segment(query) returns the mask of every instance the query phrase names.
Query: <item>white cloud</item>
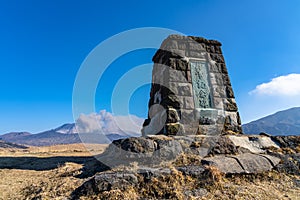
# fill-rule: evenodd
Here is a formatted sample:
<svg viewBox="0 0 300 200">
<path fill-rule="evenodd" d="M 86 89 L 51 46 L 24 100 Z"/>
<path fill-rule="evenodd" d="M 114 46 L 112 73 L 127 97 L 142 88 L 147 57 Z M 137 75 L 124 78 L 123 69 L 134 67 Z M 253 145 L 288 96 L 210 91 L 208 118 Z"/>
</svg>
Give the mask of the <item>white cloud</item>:
<svg viewBox="0 0 300 200">
<path fill-rule="evenodd" d="M 257 88 L 248 93 L 250 94 L 267 95 L 270 96 L 299 96 L 300 94 L 300 74 L 288 74 L 290 75 L 281 76 L 274 78 L 269 82 L 261 84 L 255 87 Z"/>
<path fill-rule="evenodd" d="M 87 115 L 83 114 L 80 115 L 76 122 L 76 126 L 78 131 L 81 133 L 90 133 L 101 132 L 105 134 L 109 134 L 114 133 L 124 135 L 136 134 L 140 134 L 140 133 L 144 119 L 138 118 L 139 117 L 133 115 L 123 116 L 115 116 L 110 113 L 105 111 L 106 110 L 103 110 L 98 113 L 92 113 Z"/>
</svg>

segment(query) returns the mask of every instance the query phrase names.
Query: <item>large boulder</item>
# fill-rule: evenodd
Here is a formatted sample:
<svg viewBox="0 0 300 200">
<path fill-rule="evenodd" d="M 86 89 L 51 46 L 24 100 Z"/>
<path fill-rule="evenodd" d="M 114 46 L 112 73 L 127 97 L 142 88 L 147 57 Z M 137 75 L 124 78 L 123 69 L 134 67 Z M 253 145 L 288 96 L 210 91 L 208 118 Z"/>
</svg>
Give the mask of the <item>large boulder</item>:
<svg viewBox="0 0 300 200">
<path fill-rule="evenodd" d="M 222 172 L 226 174 L 241 173 L 261 173 L 270 170 L 280 162 L 280 159 L 273 156 L 256 154 L 248 153 L 244 153 L 246 154 L 232 155 L 221 155 L 213 157 L 204 158 L 202 161 L 203 166 L 204 165 L 211 165 L 215 166 Z"/>
</svg>

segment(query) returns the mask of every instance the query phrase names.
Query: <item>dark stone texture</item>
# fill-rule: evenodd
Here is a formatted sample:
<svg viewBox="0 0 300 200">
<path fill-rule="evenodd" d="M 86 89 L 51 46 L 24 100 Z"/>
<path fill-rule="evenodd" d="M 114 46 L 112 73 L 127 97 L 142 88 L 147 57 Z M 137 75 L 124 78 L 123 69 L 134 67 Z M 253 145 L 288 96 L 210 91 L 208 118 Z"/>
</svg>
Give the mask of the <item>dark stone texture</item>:
<svg viewBox="0 0 300 200">
<path fill-rule="evenodd" d="M 202 164 L 204 165 L 215 166 L 222 172 L 227 174 L 240 173 L 244 173 L 244 169 L 242 167 L 235 158 L 228 157 L 224 156 L 216 156 L 214 157 L 209 157 L 202 160 Z"/>
<path fill-rule="evenodd" d="M 160 48 L 153 57 L 154 67 L 153 69 L 152 82 L 157 83 L 152 85 L 149 103 L 149 109 L 153 104 L 158 103 L 167 109 L 173 109 L 178 110 L 182 109 L 189 110 L 195 110 L 203 108 L 225 110 L 228 115 L 236 114 L 238 109 L 234 99 L 234 95 L 221 49 L 221 43 L 214 40 L 209 40 L 200 37 L 175 35 L 171 35 L 163 41 Z M 196 129 L 195 123 L 190 127 L 189 121 L 195 122 L 194 117 L 178 113 L 179 120 L 174 114 L 170 113 L 165 122 L 161 118 L 162 123 L 175 123 L 179 122 L 184 124 L 182 131 L 179 131 L 177 125 L 165 125 L 165 129 L 161 131 L 157 134 L 174 135 L 176 132 L 182 134 L 189 134 Z M 222 134 L 218 130 L 225 118 L 218 115 L 213 117 L 202 116 L 197 119 L 199 125 L 205 127 L 199 127 L 198 134 L 211 135 Z M 224 125 L 224 133 L 231 134 L 242 133 L 240 123 L 231 123 Z M 143 135 L 152 134 L 150 130 L 156 124 L 161 124 L 153 121 L 149 120 L 144 125 L 151 127 L 147 129 L 143 129 Z M 161 102 L 154 102 L 156 93 L 160 92 L 161 98 Z M 195 65 L 192 75 L 191 72 L 191 62 L 203 62 L 203 63 Z M 201 70 L 194 70 L 198 67 L 208 67 Z M 210 104 L 204 104 L 209 100 Z M 207 76 L 202 74 L 200 73 L 207 73 Z M 152 112 L 150 116 L 155 116 Z M 196 95 L 196 100 L 193 96 Z"/>
<path fill-rule="evenodd" d="M 263 156 L 257 154 L 245 153 L 243 154 L 227 156 L 222 155 L 218 156 L 211 157 L 203 159 L 202 162 L 205 165 L 213 165 L 217 167 L 220 171 L 226 174 L 241 173 L 260 173 L 271 170 L 273 167 L 272 163 L 268 159 Z M 279 163 L 280 159 L 277 159 L 276 165 Z"/>
<path fill-rule="evenodd" d="M 300 175 L 300 153 L 291 153 L 297 150 L 299 140 L 299 136 L 281 136 L 275 137 L 271 136 L 272 140 L 266 136 L 253 135 L 249 136 L 199 136 L 195 135 L 185 136 L 172 136 L 154 135 L 143 138 L 129 138 L 114 141 L 101 156 L 108 156 L 108 159 L 116 161 L 120 165 L 126 164 L 128 166 L 132 162 L 138 162 L 138 166 L 131 169 L 127 167 L 126 170 L 103 171 L 95 175 L 89 179 L 72 193 L 70 199 L 79 199 L 80 196 L 88 196 L 96 195 L 100 197 L 104 192 L 114 190 L 125 191 L 133 187 L 139 189 L 148 184 L 152 184 L 151 180 L 160 180 L 165 177 L 172 176 L 174 172 L 182 174 L 184 176 L 189 176 L 197 179 L 201 179 L 205 178 L 209 170 L 208 166 L 214 166 L 221 172 L 225 174 L 259 174 L 274 169 L 282 173 L 286 173 L 296 175 Z M 161 167 L 160 163 L 172 163 L 178 157 L 183 155 L 187 156 L 190 155 L 197 156 L 200 162 L 193 164 L 173 165 L 171 168 Z M 186 189 L 185 194 L 188 196 L 204 196 L 207 191 L 201 188 L 192 190 Z M 271 143 L 275 144 L 276 141 L 280 147 L 274 151 L 266 148 Z M 258 148 L 260 153 L 248 153 L 253 147 Z M 127 154 L 121 151 L 130 152 L 135 154 Z M 264 141 L 262 145 L 258 145 L 260 141 Z M 124 163 L 120 162 L 121 160 L 128 161 Z M 292 151 L 285 151 L 290 148 Z M 252 145 L 251 141 L 256 143 Z M 240 150 L 243 146 L 243 151 Z M 110 170 L 109 168 L 104 170 Z"/>
<path fill-rule="evenodd" d="M 272 164 L 269 160 L 264 157 L 260 155 L 248 153 L 244 153 L 246 154 L 242 154 L 235 156 L 231 156 L 234 158 L 236 158 L 243 168 L 244 169 L 244 173 L 262 173 L 262 172 L 271 170 L 273 168 Z M 277 160 L 279 161 L 275 164 L 278 164 L 280 160 Z"/>
<path fill-rule="evenodd" d="M 180 118 L 177 110 L 173 109 L 168 109 L 167 112 L 167 123 L 174 123 L 179 122 Z"/>
<path fill-rule="evenodd" d="M 294 149 L 295 150 L 299 145 L 300 147 L 300 136 L 271 136 L 271 139 L 279 144 L 281 147 Z"/>
<path fill-rule="evenodd" d="M 234 99 L 228 98 L 227 98 L 224 103 L 224 107 L 225 111 L 230 111 L 237 112 L 238 108 L 237 109 L 237 104 L 232 100 Z"/>
<path fill-rule="evenodd" d="M 226 94 L 227 98 L 234 98 L 234 94 L 232 88 L 227 86 L 226 89 Z"/>
<path fill-rule="evenodd" d="M 234 144 L 229 138 L 225 137 L 219 137 L 218 139 L 212 148 L 209 153 L 209 155 L 226 154 L 237 154 L 238 152 L 238 150 Z"/>
<path fill-rule="evenodd" d="M 109 191 L 115 189 L 126 190 L 129 186 L 133 186 L 138 184 L 138 179 L 135 173 L 131 172 L 105 172 L 97 174 L 87 181 L 73 192 L 72 195 L 72 199 L 78 199 L 79 196 L 88 196 L 98 194 L 105 191 Z"/>
<path fill-rule="evenodd" d="M 182 124 L 178 123 L 169 123 L 171 124 L 167 124 L 166 123 L 165 128 L 169 135 L 174 135 L 181 134 L 184 130 Z"/>
</svg>

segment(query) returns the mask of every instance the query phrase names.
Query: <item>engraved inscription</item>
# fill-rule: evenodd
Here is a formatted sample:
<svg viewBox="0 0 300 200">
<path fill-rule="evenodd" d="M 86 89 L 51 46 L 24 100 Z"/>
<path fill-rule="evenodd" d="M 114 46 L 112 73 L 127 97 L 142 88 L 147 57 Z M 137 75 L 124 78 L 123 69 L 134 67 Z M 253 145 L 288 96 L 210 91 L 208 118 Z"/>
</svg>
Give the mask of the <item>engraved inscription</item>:
<svg viewBox="0 0 300 200">
<path fill-rule="evenodd" d="M 205 62 L 201 61 L 192 61 L 190 62 L 191 70 L 192 81 L 194 97 L 195 108 L 212 108 L 212 103 L 210 85 L 208 77 L 207 66 Z"/>
</svg>

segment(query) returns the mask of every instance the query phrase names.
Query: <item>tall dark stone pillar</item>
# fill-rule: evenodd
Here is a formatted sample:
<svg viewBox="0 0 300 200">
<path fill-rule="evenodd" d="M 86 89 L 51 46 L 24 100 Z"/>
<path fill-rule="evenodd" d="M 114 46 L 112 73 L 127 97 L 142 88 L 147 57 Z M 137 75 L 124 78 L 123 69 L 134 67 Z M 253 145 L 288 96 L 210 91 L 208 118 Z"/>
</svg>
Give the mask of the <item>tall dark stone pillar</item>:
<svg viewBox="0 0 300 200">
<path fill-rule="evenodd" d="M 221 43 L 214 40 L 209 40 L 198 37 L 174 35 L 170 35 L 163 43 L 152 59 L 154 63 L 152 74 L 152 83 L 150 95 L 148 117 L 145 121 L 142 131 L 143 135 L 163 134 L 166 135 L 190 135 L 199 134 L 208 135 L 231 134 L 238 134 L 242 132 L 241 127 L 241 123 L 234 95 L 221 49 Z"/>
</svg>

